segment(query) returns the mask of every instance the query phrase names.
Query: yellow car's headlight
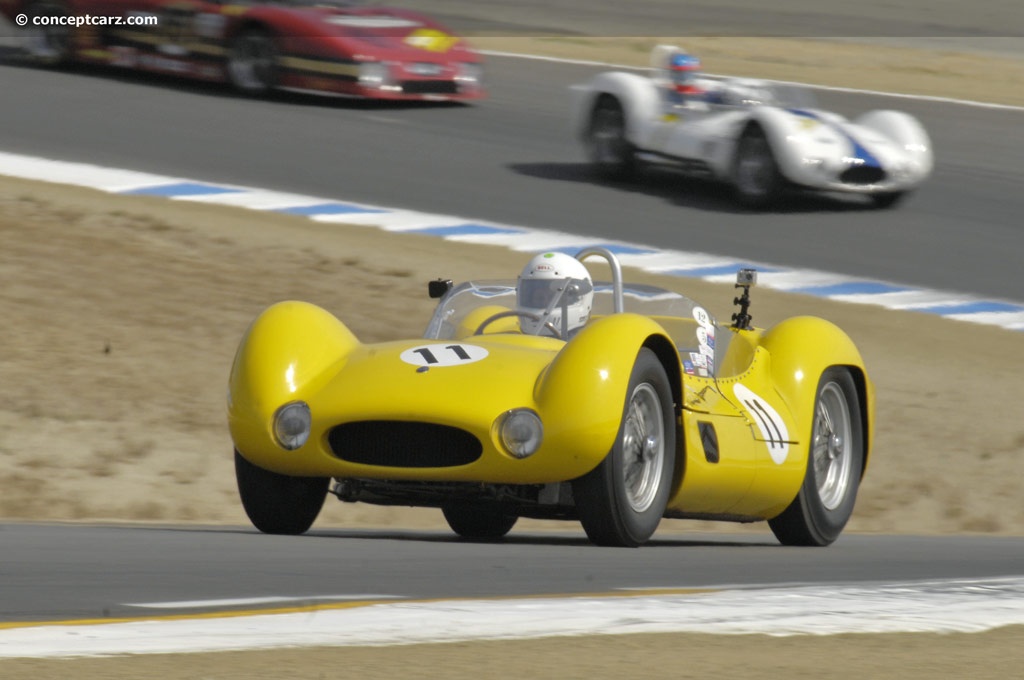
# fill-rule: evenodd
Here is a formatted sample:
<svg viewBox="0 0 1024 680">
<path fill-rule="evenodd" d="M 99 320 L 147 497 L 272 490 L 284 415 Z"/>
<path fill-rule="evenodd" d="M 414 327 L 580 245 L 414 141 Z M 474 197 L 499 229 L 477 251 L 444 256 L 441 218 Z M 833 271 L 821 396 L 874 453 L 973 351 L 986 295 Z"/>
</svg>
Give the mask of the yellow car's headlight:
<svg viewBox="0 0 1024 680">
<path fill-rule="evenodd" d="M 543 437 L 543 427 L 539 416 L 532 410 L 523 408 L 510 410 L 501 416 L 498 429 L 503 447 L 515 458 L 525 458 L 536 452 L 540 447 Z"/>
<path fill-rule="evenodd" d="M 297 449 L 306 443 L 310 434 L 311 422 L 311 413 L 309 407 L 305 402 L 299 401 L 285 404 L 275 412 L 273 420 L 273 432 L 278 445 L 289 451 Z"/>
</svg>

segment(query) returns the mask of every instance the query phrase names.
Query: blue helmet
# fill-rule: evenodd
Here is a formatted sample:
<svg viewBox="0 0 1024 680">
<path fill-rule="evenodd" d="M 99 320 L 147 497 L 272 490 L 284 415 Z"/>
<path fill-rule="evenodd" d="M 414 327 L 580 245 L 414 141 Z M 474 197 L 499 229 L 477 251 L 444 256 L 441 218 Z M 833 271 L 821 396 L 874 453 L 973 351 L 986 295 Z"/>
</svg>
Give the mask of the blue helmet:
<svg viewBox="0 0 1024 680">
<path fill-rule="evenodd" d="M 670 56 L 668 67 L 670 78 L 677 92 L 684 94 L 695 94 L 701 91 L 694 83 L 701 69 L 701 62 L 698 57 L 684 52 L 676 52 Z"/>
</svg>

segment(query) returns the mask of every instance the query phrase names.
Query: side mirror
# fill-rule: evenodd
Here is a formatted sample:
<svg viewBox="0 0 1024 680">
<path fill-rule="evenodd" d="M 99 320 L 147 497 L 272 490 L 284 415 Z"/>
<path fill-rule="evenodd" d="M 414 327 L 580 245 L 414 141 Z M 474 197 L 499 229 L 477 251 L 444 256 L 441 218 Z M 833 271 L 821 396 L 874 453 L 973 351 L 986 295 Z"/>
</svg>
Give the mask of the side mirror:
<svg viewBox="0 0 1024 680">
<path fill-rule="evenodd" d="M 428 282 L 428 293 L 430 298 L 435 299 L 439 299 L 445 296 L 453 287 L 453 281 L 449 279 L 436 279 Z"/>
</svg>

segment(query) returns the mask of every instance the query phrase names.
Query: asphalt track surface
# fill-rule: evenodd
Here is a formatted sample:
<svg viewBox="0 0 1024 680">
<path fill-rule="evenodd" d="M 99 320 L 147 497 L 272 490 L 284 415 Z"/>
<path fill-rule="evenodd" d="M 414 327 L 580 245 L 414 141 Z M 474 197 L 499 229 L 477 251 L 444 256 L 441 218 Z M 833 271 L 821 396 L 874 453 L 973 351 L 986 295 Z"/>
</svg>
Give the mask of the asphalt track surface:
<svg viewBox="0 0 1024 680">
<path fill-rule="evenodd" d="M 500 543 L 464 543 L 445 531 L 314 530 L 300 537 L 265 536 L 250 528 L 210 528 L 0 524 L 3 558 L 0 562 L 0 621 L 96 619 L 232 609 L 224 604 L 197 607 L 192 601 L 255 598 L 271 596 L 295 598 L 292 605 L 341 599 L 372 600 L 385 596 L 404 599 L 462 598 L 556 594 L 589 594 L 634 589 L 692 588 L 735 585 L 850 584 L 1012 576 L 1020 574 L 1021 539 L 997 537 L 919 537 L 846 535 L 827 549 L 783 548 L 769 535 L 659 535 L 638 551 L 590 546 L 581 532 L 563 534 L 515 532 Z M 157 609 L 140 605 L 168 602 L 182 603 Z"/>
<path fill-rule="evenodd" d="M 382 106 L 294 96 L 254 102 L 223 90 L 94 70 L 72 74 L 1 65 L 0 147 L 6 151 L 547 228 L 938 288 L 1024 302 L 1024 279 L 1018 275 L 1024 249 L 1019 223 L 1024 151 L 1020 112 L 828 92 L 819 93 L 823 107 L 850 114 L 877 107 L 899 107 L 920 117 L 934 138 L 938 161 L 936 174 L 924 188 L 896 211 L 874 211 L 859 201 L 804 197 L 768 216 L 736 212 L 721 188 L 657 172 L 635 187 L 612 186 L 593 180 L 567 127 L 567 87 L 597 71 L 592 67 L 493 58 L 488 61 L 492 97 L 478 106 Z M 846 536 L 827 550 L 784 549 L 767 537 L 661 537 L 637 552 L 590 547 L 579 535 L 515 535 L 502 544 L 463 544 L 445 534 L 316 531 L 298 538 L 261 536 L 247 529 L 178 529 L 1 525 L 3 558 L 0 562 L 0 621 L 131 615 L 130 603 L 282 594 L 297 597 L 333 594 L 438 597 L 596 591 L 633 587 L 672 587 L 753 583 L 879 581 L 1020 574 L 1021 541 L 1003 538 Z M 993 3 L 986 14 L 959 3 L 933 5 L 927 25 L 916 21 L 911 6 L 890 21 L 843 25 L 848 32 L 871 36 L 996 36 L 1020 22 L 998 14 L 1016 9 L 1016 3 Z M 737 34 L 827 35 L 836 18 L 775 2 L 786 32 L 756 14 L 735 13 L 730 4 L 699 8 L 689 19 L 747 18 L 761 30 L 734 24 Z M 572 16 L 572 4 L 544 3 L 567 17 L 539 22 L 482 13 L 475 21 L 480 32 L 547 33 Z M 604 25 L 578 26 L 584 34 L 613 35 Z M 465 3 L 441 3 L 437 13 L 465 11 Z M 648 2 L 654 20 L 664 3 Z"/>
<path fill-rule="evenodd" d="M 1019 128 L 1024 112 L 837 92 L 818 92 L 822 106 L 852 115 L 874 108 L 901 108 L 919 117 L 932 135 L 938 167 L 928 183 L 894 211 L 875 210 L 861 197 L 795 196 L 770 215 L 736 210 L 723 186 L 683 178 L 672 171 L 650 171 L 637 185 L 614 185 L 595 180 L 568 125 L 568 87 L 600 70 L 596 67 L 493 57 L 489 61 L 490 99 L 476 106 L 390 106 L 290 94 L 274 101 L 249 100 L 222 89 L 93 69 L 71 74 L 0 64 L 6 106 L 0 107 L 0 148 L 7 151 L 225 183 L 232 183 L 636 242 L 651 246 L 703 252 L 791 268 L 816 269 L 919 287 L 961 292 L 1017 302 L 1024 301 L 1024 278 L 1018 275 L 1024 244 L 1018 218 L 1024 211 L 1024 139 Z"/>
</svg>

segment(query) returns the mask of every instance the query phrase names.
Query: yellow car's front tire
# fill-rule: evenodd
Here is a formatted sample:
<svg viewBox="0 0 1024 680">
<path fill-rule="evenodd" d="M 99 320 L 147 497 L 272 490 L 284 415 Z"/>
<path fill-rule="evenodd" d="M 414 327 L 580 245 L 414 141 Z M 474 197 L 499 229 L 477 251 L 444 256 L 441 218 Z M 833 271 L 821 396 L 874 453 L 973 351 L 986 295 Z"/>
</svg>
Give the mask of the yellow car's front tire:
<svg viewBox="0 0 1024 680">
<path fill-rule="evenodd" d="M 588 537 L 598 546 L 635 547 L 644 543 L 652 536 L 664 514 L 670 492 L 675 464 L 675 437 L 674 412 L 669 381 L 665 370 L 651 349 L 641 348 L 631 373 L 618 434 L 611 451 L 596 468 L 573 483 L 573 492 L 580 521 Z"/>
<path fill-rule="evenodd" d="M 305 533 L 312 525 L 321 510 L 328 491 L 329 477 L 297 477 L 279 474 L 254 465 L 235 450 L 234 454 L 237 484 L 243 507 L 252 524 L 261 532 L 271 534 L 295 535 Z"/>
</svg>

